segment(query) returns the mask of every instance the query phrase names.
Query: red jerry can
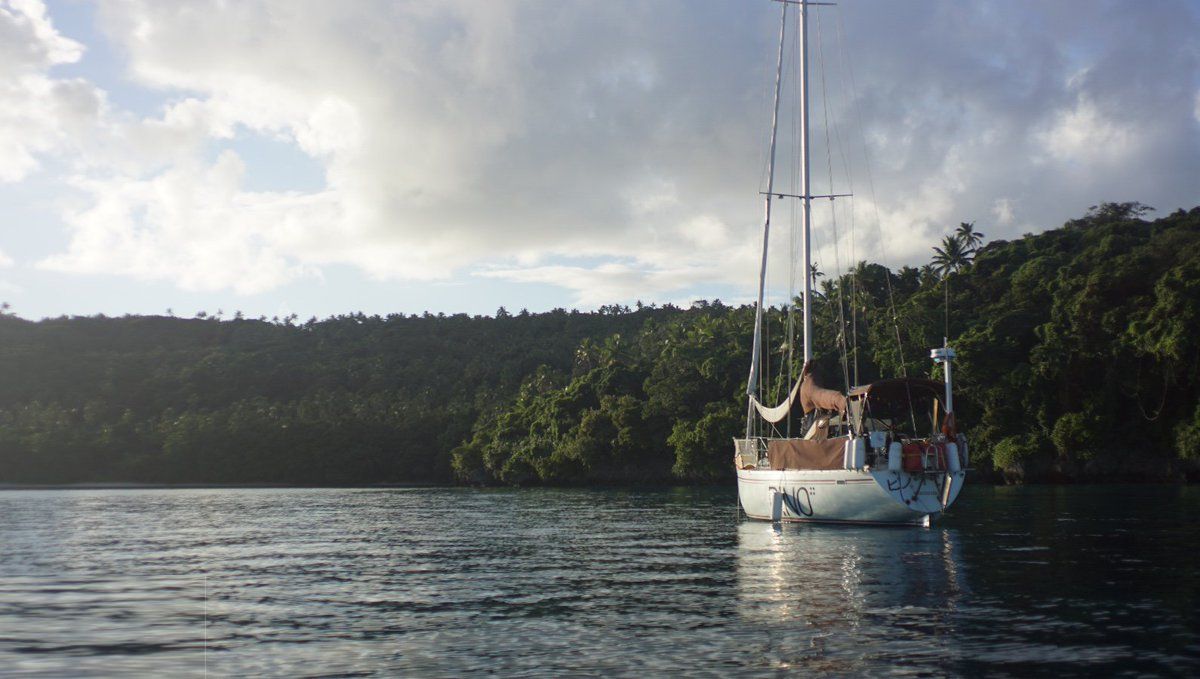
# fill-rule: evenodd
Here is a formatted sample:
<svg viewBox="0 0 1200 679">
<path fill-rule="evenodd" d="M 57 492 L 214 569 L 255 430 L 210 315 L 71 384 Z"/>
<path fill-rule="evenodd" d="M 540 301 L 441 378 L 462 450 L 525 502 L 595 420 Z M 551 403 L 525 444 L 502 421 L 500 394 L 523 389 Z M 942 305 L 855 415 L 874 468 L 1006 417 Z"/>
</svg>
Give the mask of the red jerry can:
<svg viewBox="0 0 1200 679">
<path fill-rule="evenodd" d="M 908 443 L 903 446 L 902 451 L 902 469 L 907 472 L 920 472 L 924 470 L 924 466 L 922 458 L 923 454 L 923 447 L 918 443 Z"/>
</svg>

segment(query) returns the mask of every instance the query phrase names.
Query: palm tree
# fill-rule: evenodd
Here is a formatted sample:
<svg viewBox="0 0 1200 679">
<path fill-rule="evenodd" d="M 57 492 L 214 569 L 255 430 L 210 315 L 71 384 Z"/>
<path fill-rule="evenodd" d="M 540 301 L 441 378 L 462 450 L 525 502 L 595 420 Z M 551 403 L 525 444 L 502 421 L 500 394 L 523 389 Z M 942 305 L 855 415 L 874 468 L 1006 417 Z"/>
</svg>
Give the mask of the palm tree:
<svg viewBox="0 0 1200 679">
<path fill-rule="evenodd" d="M 932 261 L 935 269 L 944 279 L 951 273 L 959 271 L 971 263 L 972 255 L 966 244 L 956 236 L 944 236 L 941 247 L 935 246 Z"/>
<path fill-rule="evenodd" d="M 818 279 L 823 277 L 826 275 L 819 270 L 816 263 L 811 263 L 809 267 L 809 273 L 812 286 L 813 289 L 818 288 Z"/>
<path fill-rule="evenodd" d="M 826 298 L 831 298 L 836 293 L 835 282 L 830 280 L 820 281 L 819 287 L 820 291 L 814 290 L 814 294 L 819 297 Z"/>
<path fill-rule="evenodd" d="M 918 270 L 916 279 L 919 286 L 923 286 L 925 282 L 939 277 L 933 264 L 929 263 L 920 266 Z"/>
<path fill-rule="evenodd" d="M 598 347 L 597 354 L 597 358 L 600 365 L 611 366 L 621 362 L 627 362 L 630 357 L 630 350 L 629 343 L 623 340 L 622 336 L 617 332 L 605 339 L 603 344 Z"/>
<path fill-rule="evenodd" d="M 972 253 L 958 236 L 944 236 L 941 247 L 935 246 L 932 262 L 935 268 L 942 276 L 945 295 L 945 331 L 944 338 L 948 338 L 949 292 L 949 274 L 959 271 L 971 263 Z"/>
<path fill-rule="evenodd" d="M 956 230 L 954 235 L 962 244 L 968 253 L 974 253 L 982 243 L 987 234 L 975 230 L 973 222 L 962 222 Z"/>
</svg>

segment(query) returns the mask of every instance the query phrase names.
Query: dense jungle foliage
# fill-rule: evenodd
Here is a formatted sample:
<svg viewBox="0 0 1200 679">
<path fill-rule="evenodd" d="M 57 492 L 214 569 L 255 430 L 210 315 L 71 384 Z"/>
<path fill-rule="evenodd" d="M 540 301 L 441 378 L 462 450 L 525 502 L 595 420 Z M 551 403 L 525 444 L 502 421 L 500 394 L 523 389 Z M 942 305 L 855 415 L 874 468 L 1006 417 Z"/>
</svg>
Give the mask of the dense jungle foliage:
<svg viewBox="0 0 1200 679">
<path fill-rule="evenodd" d="M 0 321 L 0 483 L 108 482 L 345 484 L 422 482 L 529 483 L 706 481 L 732 479 L 732 439 L 745 426 L 744 392 L 754 313 L 752 307 L 699 302 L 689 308 L 612 306 L 592 313 L 558 310 L 540 314 L 343 316 L 317 321 L 152 317 L 75 317 L 30 322 L 7 314 Z M 1200 459 L 1200 207 L 1147 221 L 1145 207 L 1132 203 L 1102 205 L 1061 228 L 1017 240 L 987 242 L 966 223 L 936 247 L 931 265 L 894 271 L 865 262 L 837 280 L 818 277 L 816 373 L 828 387 L 900 374 L 936 376 L 927 353 L 947 332 L 959 355 L 955 373 L 957 418 L 970 439 L 973 467 L 1013 480 L 1195 477 Z M 774 308 L 767 314 L 773 373 L 784 370 L 786 309 Z M 788 380 L 771 377 L 767 400 L 782 399 Z"/>
</svg>

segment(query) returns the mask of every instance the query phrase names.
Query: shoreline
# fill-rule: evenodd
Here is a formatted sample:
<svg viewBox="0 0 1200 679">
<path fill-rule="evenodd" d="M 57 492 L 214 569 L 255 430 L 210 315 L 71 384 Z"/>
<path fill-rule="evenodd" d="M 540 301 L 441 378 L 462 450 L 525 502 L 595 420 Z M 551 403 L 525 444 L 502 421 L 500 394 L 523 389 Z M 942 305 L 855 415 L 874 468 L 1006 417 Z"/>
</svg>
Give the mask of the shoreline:
<svg viewBox="0 0 1200 679">
<path fill-rule="evenodd" d="M 0 491 L 59 490 L 218 490 L 241 489 L 251 490 L 264 489 L 408 489 L 431 488 L 494 489 L 644 489 L 736 487 L 731 481 L 703 483 L 619 483 L 571 484 L 489 485 L 423 482 L 343 484 L 231 483 L 166 483 L 96 482 L 32 484 L 22 483 L 0 483 Z M 1200 479 L 1188 477 L 1165 478 L 1161 477 L 1072 479 L 1038 479 L 1015 481 L 997 478 L 995 474 L 986 474 L 981 478 L 969 479 L 969 485 L 995 487 L 1050 486 L 1098 486 L 1113 485 L 1136 486 L 1186 486 L 1200 483 Z"/>
<path fill-rule="evenodd" d="M 78 483 L 58 483 L 38 484 L 16 483 L 0 483 L 0 491 L 19 490 L 157 490 L 184 489 L 319 489 L 323 488 L 338 489 L 370 489 L 451 487 L 454 485 L 423 482 L 319 485 L 314 484 L 260 483 L 169 483 L 105 482 L 80 482 Z"/>
</svg>

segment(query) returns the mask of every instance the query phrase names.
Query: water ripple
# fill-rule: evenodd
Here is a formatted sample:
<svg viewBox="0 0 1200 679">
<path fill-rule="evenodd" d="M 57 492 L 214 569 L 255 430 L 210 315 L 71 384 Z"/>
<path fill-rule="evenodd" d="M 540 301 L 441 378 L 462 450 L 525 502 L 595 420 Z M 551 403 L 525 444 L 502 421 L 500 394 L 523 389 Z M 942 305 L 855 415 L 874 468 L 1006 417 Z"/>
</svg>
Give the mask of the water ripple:
<svg viewBox="0 0 1200 679">
<path fill-rule="evenodd" d="M 732 674 L 901 675 L 1200 674 L 1197 527 L 1184 519 L 1200 510 L 1200 495 L 1187 488 L 1003 489 L 969 488 L 955 515 L 931 530 L 776 525 L 738 520 L 729 490 L 317 490 L 311 489 L 223 490 L 11 491 L 0 493 L 0 674 L 25 676 L 212 675 L 216 676 L 411 676 L 613 674 L 724 676 Z"/>
</svg>

